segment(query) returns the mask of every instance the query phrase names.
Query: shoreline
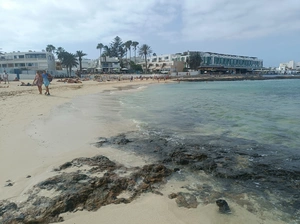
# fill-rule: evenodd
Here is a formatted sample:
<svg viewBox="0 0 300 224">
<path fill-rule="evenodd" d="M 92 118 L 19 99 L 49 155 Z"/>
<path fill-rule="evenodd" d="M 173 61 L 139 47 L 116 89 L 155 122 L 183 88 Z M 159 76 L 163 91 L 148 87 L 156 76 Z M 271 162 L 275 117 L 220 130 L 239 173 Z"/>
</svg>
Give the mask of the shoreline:
<svg viewBox="0 0 300 224">
<path fill-rule="evenodd" d="M 300 79 L 300 75 L 291 76 L 289 75 L 283 75 L 269 76 L 268 78 L 268 75 L 263 76 L 261 75 L 218 75 L 214 74 L 216 75 L 204 76 L 200 75 L 196 77 L 184 77 L 179 78 L 180 81 L 191 82 L 197 82 L 216 81 L 245 81 L 250 80 L 248 81 L 261 80 L 273 80 L 292 79 Z"/>
<path fill-rule="evenodd" d="M 45 170 L 54 162 L 53 158 L 45 156 L 45 151 L 44 146 L 35 141 L 26 131 L 31 123 L 36 120 L 48 118 L 55 107 L 69 102 L 75 97 L 98 93 L 109 90 L 126 87 L 130 82 L 113 83 L 99 83 L 90 81 L 80 84 L 67 84 L 55 82 L 51 84 L 50 89 L 51 96 L 38 95 L 37 86 L 18 86 L 19 83 L 10 83 L 8 88 L 0 88 L 0 104 L 1 108 L 5 108 L 0 111 L 0 133 L 1 137 L 0 146 L 1 151 L 0 164 L 0 168 L 1 172 L 0 179 L 1 186 L 0 191 L 0 196 L 2 200 L 5 196 L 9 198 L 16 194 L 12 188 L 4 187 L 8 180 L 15 181 L 19 180 L 23 182 L 28 182 L 26 176 L 36 171 L 41 167 Z M 130 85 L 147 85 L 153 83 L 144 81 L 140 82 L 130 83 Z M 53 132 L 58 131 L 54 128 Z M 14 188 L 18 186 L 16 184 Z"/>
<path fill-rule="evenodd" d="M 80 129 L 87 130 L 83 125 L 87 120 L 83 116 L 82 121 L 77 120 L 76 111 L 65 111 L 69 103 L 77 97 L 81 97 L 85 99 L 89 96 L 107 91 L 116 91 L 129 88 L 133 85 L 144 85 L 157 84 L 156 80 L 145 81 L 98 83 L 91 81 L 81 84 L 55 84 L 49 88 L 54 93 L 50 97 L 38 95 L 36 87 L 23 87 L 15 86 L 15 90 L 12 88 L 3 95 L 0 88 L 0 106 L 6 109 L 0 112 L 1 136 L 1 169 L 1 181 L 0 191 L 1 199 L 9 199 L 17 202 L 24 199 L 22 195 L 34 185 L 54 175 L 52 169 L 77 157 L 90 157 L 100 154 L 106 156 L 114 161 L 118 161 L 128 167 L 145 165 L 147 159 L 131 153 L 121 151 L 112 147 L 100 149 L 89 145 L 86 138 L 93 139 L 100 136 L 109 136 L 110 132 L 103 127 L 87 131 L 87 135 L 80 138 L 74 135 L 72 144 L 68 144 L 68 135 L 62 135 L 68 130 Z M 142 195 L 129 204 L 110 205 L 102 207 L 96 212 L 80 211 L 62 214 L 65 220 L 63 223 L 99 223 L 99 221 L 106 223 L 110 222 L 117 223 L 153 223 L 154 216 L 156 223 L 176 223 L 180 224 L 185 223 L 258 223 L 261 219 L 235 203 L 229 202 L 236 214 L 228 216 L 219 213 L 215 204 L 211 203 L 205 206 L 199 206 L 195 209 L 179 208 L 174 201 L 168 198 L 168 194 L 175 191 L 179 191 L 185 183 L 169 180 L 166 186 L 161 189 L 162 196 L 149 193 Z M 63 111 L 62 117 L 67 115 L 71 122 L 75 122 L 73 127 L 68 122 L 65 128 L 59 128 L 60 121 L 52 123 L 60 111 Z M 122 132 L 116 124 L 111 124 L 112 133 Z M 58 133 L 54 136 L 47 136 L 48 129 Z M 4 187 L 9 178 L 14 185 L 10 187 Z M 47 141 L 52 142 L 57 142 L 57 146 L 47 145 Z M 270 220 L 263 223 L 283 223 Z M 114 107 L 114 105 L 108 105 L 107 108 Z M 38 119 L 39 123 L 32 123 Z M 29 134 L 27 128 L 31 128 Z M 58 146 L 63 146 L 61 150 Z M 32 177 L 27 178 L 28 174 Z M 100 129 L 102 133 L 98 133 Z M 41 132 L 42 136 L 38 136 Z"/>
</svg>

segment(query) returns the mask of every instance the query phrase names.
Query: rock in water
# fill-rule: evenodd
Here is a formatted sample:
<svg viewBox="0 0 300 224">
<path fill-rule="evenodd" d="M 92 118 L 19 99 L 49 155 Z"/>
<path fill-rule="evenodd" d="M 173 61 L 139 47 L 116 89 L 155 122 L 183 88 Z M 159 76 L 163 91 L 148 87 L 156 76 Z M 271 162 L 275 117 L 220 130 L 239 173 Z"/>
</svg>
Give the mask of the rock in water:
<svg viewBox="0 0 300 224">
<path fill-rule="evenodd" d="M 219 208 L 219 212 L 224 213 L 231 213 L 231 211 L 228 204 L 225 200 L 221 199 L 217 199 L 219 200 L 216 200 L 216 204 L 217 204 Z"/>
</svg>

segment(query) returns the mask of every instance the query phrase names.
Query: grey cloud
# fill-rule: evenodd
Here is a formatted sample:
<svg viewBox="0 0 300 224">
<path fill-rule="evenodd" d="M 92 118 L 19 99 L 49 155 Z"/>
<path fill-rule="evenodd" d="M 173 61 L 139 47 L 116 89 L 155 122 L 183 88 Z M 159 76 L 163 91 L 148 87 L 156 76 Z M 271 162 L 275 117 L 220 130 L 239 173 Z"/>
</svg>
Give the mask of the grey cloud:
<svg viewBox="0 0 300 224">
<path fill-rule="evenodd" d="M 184 8 L 183 19 L 185 26 L 182 31 L 182 33 L 186 33 L 189 40 L 202 39 L 219 39 L 224 38 L 228 39 L 245 38 L 254 38 L 276 33 L 280 30 L 288 32 L 289 30 L 300 29 L 299 25 L 300 17 L 299 13 L 300 9 L 300 2 L 296 0 L 287 0 L 283 1 L 275 0 L 253 0 L 249 1 L 233 0 L 202 0 L 200 5 L 194 1 L 185 1 L 183 8 Z M 187 32 L 192 29 L 194 33 Z"/>
<path fill-rule="evenodd" d="M 2 0 L 7 3 L 5 8 L 4 4 L 0 4 L 1 15 L 0 20 L 3 21 L 0 25 L 0 30 L 8 35 L 4 38 L 1 34 L 0 41 L 7 44 L 1 48 L 17 48 L 23 45 L 30 45 L 35 46 L 37 42 L 45 45 L 51 43 L 79 43 L 87 41 L 92 41 L 104 39 L 112 35 L 119 35 L 130 36 L 130 32 L 135 37 L 140 36 L 139 33 L 154 32 L 165 24 L 172 20 L 172 5 L 165 10 L 163 15 L 159 7 L 165 7 L 168 1 L 158 0 L 147 1 L 133 0 L 122 1 L 118 0 L 112 0 L 108 1 L 104 0 L 49 0 L 39 1 L 35 0 L 29 1 L 25 4 L 22 0 Z M 11 35 L 14 38 L 14 42 L 11 41 Z"/>
</svg>

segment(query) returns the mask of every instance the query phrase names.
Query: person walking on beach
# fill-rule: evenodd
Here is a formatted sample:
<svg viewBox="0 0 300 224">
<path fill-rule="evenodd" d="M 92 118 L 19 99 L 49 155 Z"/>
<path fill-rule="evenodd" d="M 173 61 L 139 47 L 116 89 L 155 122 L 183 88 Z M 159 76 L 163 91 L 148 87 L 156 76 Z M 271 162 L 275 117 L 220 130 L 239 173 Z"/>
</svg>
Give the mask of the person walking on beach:
<svg viewBox="0 0 300 224">
<path fill-rule="evenodd" d="M 37 85 L 39 92 L 39 94 L 42 94 L 42 92 L 43 78 L 40 71 L 37 71 L 35 78 L 33 82 L 33 84 Z"/>
<path fill-rule="evenodd" d="M 6 70 L 4 70 L 3 79 L 6 85 L 6 83 L 7 81 L 9 85 L 8 76 L 8 72 L 7 74 Z"/>
<path fill-rule="evenodd" d="M 42 76 L 44 85 L 45 85 L 46 90 L 45 95 L 50 95 L 49 88 L 50 83 L 49 79 L 48 79 L 50 75 L 45 72 L 47 71 L 43 71 Z"/>
</svg>

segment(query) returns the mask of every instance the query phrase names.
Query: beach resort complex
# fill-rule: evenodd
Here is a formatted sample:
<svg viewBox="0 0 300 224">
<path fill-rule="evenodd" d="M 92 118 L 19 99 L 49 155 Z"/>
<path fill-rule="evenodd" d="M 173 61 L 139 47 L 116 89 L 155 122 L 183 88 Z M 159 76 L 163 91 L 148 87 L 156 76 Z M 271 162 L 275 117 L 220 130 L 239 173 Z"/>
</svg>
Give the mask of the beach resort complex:
<svg viewBox="0 0 300 224">
<path fill-rule="evenodd" d="M 146 70 L 151 73 L 163 73 L 168 74 L 187 71 L 190 70 L 189 59 L 194 54 L 200 54 L 201 60 L 197 69 L 201 72 L 216 72 L 245 73 L 260 69 L 263 67 L 263 60 L 253 57 L 233 55 L 208 52 L 194 51 L 187 51 L 187 52 L 171 54 L 155 55 L 157 54 L 150 55 L 147 59 L 147 67 L 144 59 L 140 57 L 131 58 L 131 60 L 142 66 L 143 70 Z M 45 70 L 54 75 L 66 74 L 65 70 L 59 60 L 55 59 L 54 53 L 44 51 L 36 51 L 3 53 L 0 57 L 0 72 L 6 71 L 11 74 L 29 74 L 33 75 L 38 70 Z M 82 72 L 89 73 L 95 73 L 99 72 L 110 73 L 114 73 L 128 71 L 131 69 L 128 62 L 126 67 L 121 67 L 120 59 L 112 57 L 100 57 L 96 59 L 82 59 Z M 79 67 L 73 67 L 73 72 L 78 71 Z M 129 59 L 122 59 L 127 61 Z"/>
</svg>

